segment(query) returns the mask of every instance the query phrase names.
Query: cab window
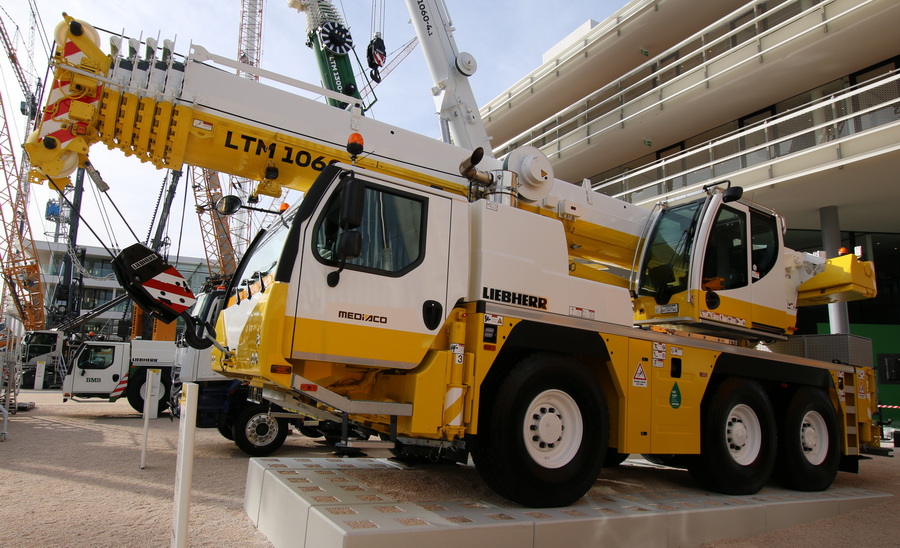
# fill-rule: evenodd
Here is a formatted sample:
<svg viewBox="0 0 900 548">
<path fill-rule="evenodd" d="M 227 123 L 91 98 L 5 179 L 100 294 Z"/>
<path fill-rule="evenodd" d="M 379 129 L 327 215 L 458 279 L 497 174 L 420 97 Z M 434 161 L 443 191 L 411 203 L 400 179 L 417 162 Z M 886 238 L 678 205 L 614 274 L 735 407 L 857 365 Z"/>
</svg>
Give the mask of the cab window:
<svg viewBox="0 0 900 548">
<path fill-rule="evenodd" d="M 777 230 L 777 223 L 774 216 L 751 210 L 750 216 L 751 224 L 751 273 L 753 284 L 774 269 L 779 256 Z"/>
<path fill-rule="evenodd" d="M 110 346 L 96 346 L 92 345 L 86 347 L 79 355 L 77 363 L 78 368 L 92 370 L 100 370 L 109 368 L 113 364 L 114 347 Z"/>
<path fill-rule="evenodd" d="M 702 274 L 702 289 L 715 291 L 739 288 L 748 285 L 748 272 L 746 216 L 743 212 L 726 207 L 722 207 L 718 213 L 710 234 L 705 253 Z"/>
<path fill-rule="evenodd" d="M 360 227 L 353 229 L 362 233 L 362 249 L 359 257 L 347 258 L 345 268 L 353 270 L 361 270 L 389 276 L 400 276 L 416 267 L 423 260 L 426 212 L 426 200 L 417 196 L 379 187 L 367 185 L 365 190 L 362 222 Z M 314 230 L 314 249 L 317 259 L 326 264 L 337 265 L 340 261 L 338 246 L 343 229 L 340 228 L 341 190 L 330 199 Z"/>
</svg>

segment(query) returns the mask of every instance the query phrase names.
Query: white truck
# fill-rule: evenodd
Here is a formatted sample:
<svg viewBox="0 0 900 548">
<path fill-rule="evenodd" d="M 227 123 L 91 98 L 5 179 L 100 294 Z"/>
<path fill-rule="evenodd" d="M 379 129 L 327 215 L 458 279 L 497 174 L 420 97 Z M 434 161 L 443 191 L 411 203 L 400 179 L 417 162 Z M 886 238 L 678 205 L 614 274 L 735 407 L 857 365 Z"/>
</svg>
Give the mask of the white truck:
<svg viewBox="0 0 900 548">
<path fill-rule="evenodd" d="M 143 412 L 148 387 L 146 382 L 148 369 L 160 369 L 159 384 L 161 390 L 156 390 L 157 409 L 160 413 L 167 409 L 171 386 L 172 369 L 175 359 L 175 343 L 170 341 L 150 341 L 137 339 L 129 342 L 95 341 L 85 341 L 75 352 L 62 385 L 63 401 L 93 398 L 107 399 L 112 402 L 124 397 L 136 411 Z"/>
<path fill-rule="evenodd" d="M 59 387 L 64 376 L 64 366 L 61 361 L 62 351 L 65 341 L 65 332 L 57 330 L 40 330 L 26 332 L 23 338 L 18 355 L 19 367 L 22 374 L 22 386 L 26 388 L 55 388 Z M 44 372 L 41 380 L 36 381 L 37 373 L 40 368 L 43 363 Z"/>
</svg>

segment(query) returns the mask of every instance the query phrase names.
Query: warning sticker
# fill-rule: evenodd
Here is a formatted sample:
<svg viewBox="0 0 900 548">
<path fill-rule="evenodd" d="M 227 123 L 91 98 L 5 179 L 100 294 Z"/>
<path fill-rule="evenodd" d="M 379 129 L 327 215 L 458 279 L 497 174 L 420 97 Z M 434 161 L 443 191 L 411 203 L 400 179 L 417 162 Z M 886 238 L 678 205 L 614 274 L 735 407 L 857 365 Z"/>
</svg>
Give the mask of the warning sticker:
<svg viewBox="0 0 900 548">
<path fill-rule="evenodd" d="M 683 355 L 683 351 L 681 348 L 672 346 L 674 347 L 670 347 L 670 354 L 673 356 L 681 356 Z"/>
<path fill-rule="evenodd" d="M 492 314 L 484 314 L 484 323 L 487 325 L 503 325 L 503 316 Z"/>
<path fill-rule="evenodd" d="M 663 353 L 666 349 L 666 344 L 664 343 L 654 342 L 653 345 L 653 349 L 656 351 L 663 351 Z"/>
<path fill-rule="evenodd" d="M 640 387 L 647 387 L 647 378 L 644 370 L 641 363 L 639 363 L 635 372 L 633 376 L 632 382 L 633 386 Z"/>
<path fill-rule="evenodd" d="M 663 368 L 664 366 L 664 360 L 662 359 L 653 359 L 652 366 L 658 368 Z"/>
</svg>

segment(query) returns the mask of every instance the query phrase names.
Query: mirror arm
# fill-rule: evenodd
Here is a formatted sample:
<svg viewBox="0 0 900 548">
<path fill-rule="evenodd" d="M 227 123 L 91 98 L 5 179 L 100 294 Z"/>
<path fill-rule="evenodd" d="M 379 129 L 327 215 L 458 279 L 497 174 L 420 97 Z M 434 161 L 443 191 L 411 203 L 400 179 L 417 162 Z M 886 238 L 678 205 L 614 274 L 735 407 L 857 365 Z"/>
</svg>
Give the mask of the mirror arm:
<svg viewBox="0 0 900 548">
<path fill-rule="evenodd" d="M 346 257 L 342 255 L 340 265 L 338 270 L 336 271 L 329 272 L 326 279 L 329 287 L 336 287 L 340 280 L 340 276 L 341 272 L 345 269 L 346 261 Z"/>
</svg>

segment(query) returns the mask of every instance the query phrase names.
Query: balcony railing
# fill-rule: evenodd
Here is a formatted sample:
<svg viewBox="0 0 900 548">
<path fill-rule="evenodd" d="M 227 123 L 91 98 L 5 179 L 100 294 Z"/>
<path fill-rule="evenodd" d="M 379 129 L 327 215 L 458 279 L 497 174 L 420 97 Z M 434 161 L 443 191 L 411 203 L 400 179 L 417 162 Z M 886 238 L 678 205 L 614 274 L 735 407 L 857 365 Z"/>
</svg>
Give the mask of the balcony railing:
<svg viewBox="0 0 900 548">
<path fill-rule="evenodd" d="M 562 111 L 496 148 L 498 158 L 523 145 L 531 145 L 542 149 L 551 160 L 609 130 L 620 127 L 646 112 L 663 108 L 665 103 L 693 90 L 705 88 L 710 81 L 749 63 L 755 63 L 766 56 L 791 48 L 799 40 L 874 1 L 862 0 L 850 6 L 836 0 L 791 0 L 780 2 L 772 0 L 768 2 L 750 2 L 726 17 L 727 23 L 718 22 L 702 30 L 625 75 L 617 81 L 610 83 Z"/>
<path fill-rule="evenodd" d="M 559 70 L 569 63 L 579 60 L 582 56 L 585 48 L 602 37 L 616 33 L 623 24 L 642 12 L 647 8 L 655 5 L 660 0 L 642 0 L 624 8 L 602 24 L 591 29 L 583 39 L 565 49 L 553 62 L 545 64 L 534 71 L 526 78 L 515 84 L 506 92 L 483 106 L 481 110 L 482 117 L 487 117 L 493 112 L 505 108 L 508 103 L 521 96 L 531 93 L 531 88 L 545 78 L 554 77 Z"/>
<path fill-rule="evenodd" d="M 844 140 L 889 126 L 900 125 L 900 73 L 893 71 L 878 78 L 857 85 L 762 121 L 639 168 L 617 177 L 593 184 L 595 190 L 639 204 L 655 201 L 664 195 L 680 194 L 705 182 L 723 178 L 738 171 L 786 160 L 791 156 L 817 147 L 838 145 Z"/>
</svg>

